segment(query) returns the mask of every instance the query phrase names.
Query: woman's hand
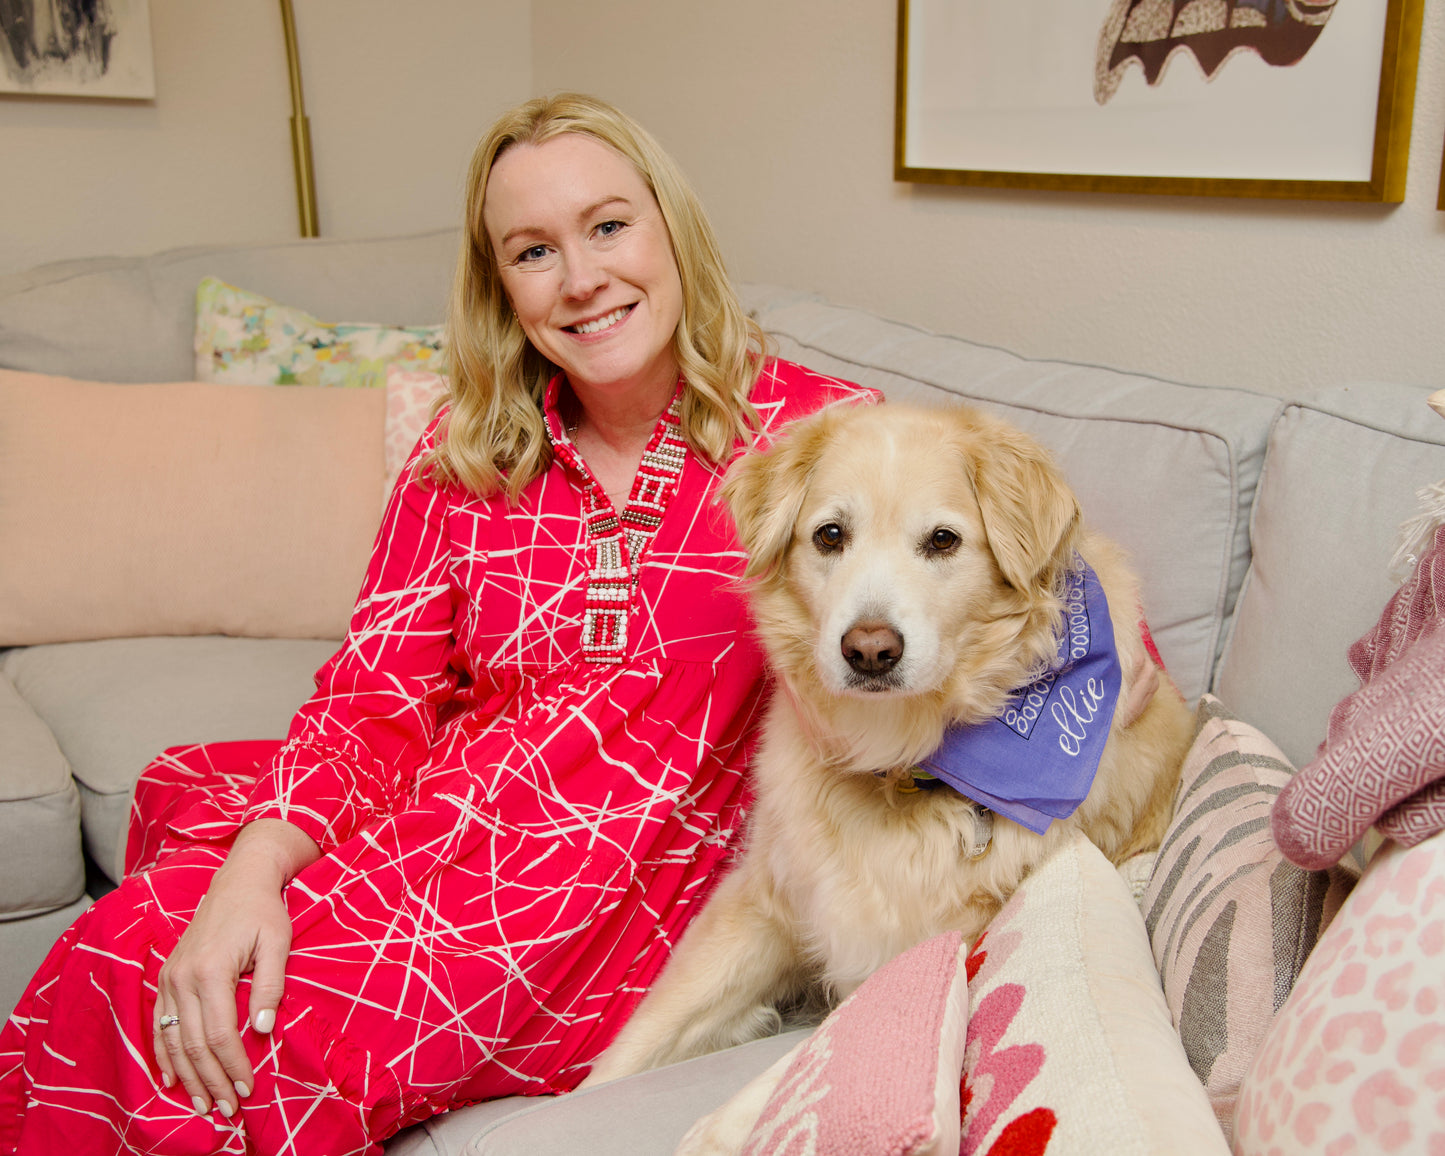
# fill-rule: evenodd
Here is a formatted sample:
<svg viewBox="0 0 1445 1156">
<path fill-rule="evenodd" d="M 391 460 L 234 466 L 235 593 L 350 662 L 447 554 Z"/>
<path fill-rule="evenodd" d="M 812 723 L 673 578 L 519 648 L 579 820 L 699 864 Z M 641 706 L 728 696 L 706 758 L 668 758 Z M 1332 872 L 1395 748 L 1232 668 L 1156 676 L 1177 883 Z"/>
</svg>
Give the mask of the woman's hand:
<svg viewBox="0 0 1445 1156">
<path fill-rule="evenodd" d="M 242 829 L 190 924 L 159 973 L 153 1046 L 167 1088 L 180 1081 L 199 1115 L 214 1107 L 230 1118 L 255 1085 L 254 1073 L 239 1036 L 235 994 L 241 975 L 252 974 L 249 1013 L 252 1029 L 264 1033 L 273 1029 L 293 930 L 281 890 L 292 877 L 321 854 L 315 842 L 297 827 L 281 820 L 258 820 Z"/>
</svg>

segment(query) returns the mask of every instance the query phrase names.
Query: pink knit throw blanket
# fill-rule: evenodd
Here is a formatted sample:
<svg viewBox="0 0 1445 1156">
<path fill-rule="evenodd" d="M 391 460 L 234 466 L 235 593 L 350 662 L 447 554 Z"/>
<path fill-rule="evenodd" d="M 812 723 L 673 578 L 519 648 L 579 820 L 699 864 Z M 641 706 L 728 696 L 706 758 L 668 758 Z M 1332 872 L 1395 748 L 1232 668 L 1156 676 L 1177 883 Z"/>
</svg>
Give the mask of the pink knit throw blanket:
<svg viewBox="0 0 1445 1156">
<path fill-rule="evenodd" d="M 1386 836 L 1410 847 L 1445 827 L 1445 524 L 1435 529 L 1433 542 L 1385 608 L 1376 626 L 1349 649 L 1349 662 L 1363 684 L 1332 710 L 1326 739 L 1312 762 L 1303 767 L 1277 798 L 1272 811 L 1273 836 L 1286 857 L 1305 868 L 1320 869 L 1336 863 L 1373 823 Z"/>
</svg>

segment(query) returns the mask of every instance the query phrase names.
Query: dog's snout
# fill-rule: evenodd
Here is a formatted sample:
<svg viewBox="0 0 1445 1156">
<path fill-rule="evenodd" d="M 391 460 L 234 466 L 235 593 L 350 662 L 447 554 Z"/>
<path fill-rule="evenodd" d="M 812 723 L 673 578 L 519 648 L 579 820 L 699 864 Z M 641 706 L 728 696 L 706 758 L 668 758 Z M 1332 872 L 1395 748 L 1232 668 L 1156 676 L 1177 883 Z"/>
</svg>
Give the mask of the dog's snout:
<svg viewBox="0 0 1445 1156">
<path fill-rule="evenodd" d="M 868 675 L 879 675 L 887 673 L 898 663 L 903 654 L 904 644 L 902 636 L 887 624 L 875 622 L 860 622 L 851 627 L 843 636 L 841 646 L 843 655 L 849 666 L 858 673 Z"/>
</svg>

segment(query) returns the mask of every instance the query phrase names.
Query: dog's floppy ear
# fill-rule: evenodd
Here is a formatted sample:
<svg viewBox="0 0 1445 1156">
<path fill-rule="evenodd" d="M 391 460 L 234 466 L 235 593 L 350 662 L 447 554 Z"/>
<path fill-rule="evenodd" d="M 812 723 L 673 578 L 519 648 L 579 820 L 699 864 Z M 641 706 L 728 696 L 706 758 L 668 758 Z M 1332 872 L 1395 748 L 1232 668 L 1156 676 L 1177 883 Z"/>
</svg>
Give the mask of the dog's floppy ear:
<svg viewBox="0 0 1445 1156">
<path fill-rule="evenodd" d="M 1017 590 L 1027 591 L 1039 584 L 1052 585 L 1055 573 L 1070 566 L 1081 530 L 1081 513 L 1078 501 L 1045 449 L 1027 435 L 1005 424 L 982 422 L 972 439 L 971 458 L 974 485 L 990 547 L 1006 580 Z"/>
<path fill-rule="evenodd" d="M 744 576 L 750 579 L 776 572 L 790 544 L 806 493 L 808 481 L 823 440 L 821 414 L 798 423 L 767 450 L 747 452 L 732 465 L 719 492 L 733 516 L 740 542 L 748 555 Z"/>
</svg>

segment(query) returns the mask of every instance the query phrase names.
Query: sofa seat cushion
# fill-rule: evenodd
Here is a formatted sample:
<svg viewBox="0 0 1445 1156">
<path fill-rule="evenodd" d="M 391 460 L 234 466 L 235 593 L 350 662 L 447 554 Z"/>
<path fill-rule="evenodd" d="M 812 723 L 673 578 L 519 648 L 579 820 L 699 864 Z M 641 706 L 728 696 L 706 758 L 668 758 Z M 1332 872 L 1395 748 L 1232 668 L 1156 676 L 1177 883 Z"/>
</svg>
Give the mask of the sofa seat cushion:
<svg viewBox="0 0 1445 1156">
<path fill-rule="evenodd" d="M 84 866 L 79 835 L 80 801 L 70 770 L 48 727 L 21 696 L 12 681 L 0 673 L 0 878 L 6 882 L 0 890 L 0 921 L 14 920 L 62 908 L 76 901 L 84 890 Z"/>
<path fill-rule="evenodd" d="M 284 738 L 292 716 L 314 689 L 314 673 L 336 648 L 336 642 L 198 636 L 116 639 L 37 646 L 5 652 L 0 669 L 53 734 L 78 784 L 85 847 L 102 870 L 119 880 L 132 787 L 142 770 L 161 751 L 174 745 L 225 740 Z"/>
<path fill-rule="evenodd" d="M 1403 523 L 1418 513 L 1417 491 L 1445 478 L 1445 425 L 1427 404 L 1429 389 L 1389 384 L 1369 384 L 1335 388 L 1284 408 L 1273 428 L 1251 525 L 1253 556 L 1214 691 L 1237 715 L 1266 732 L 1297 767 L 1310 761 L 1325 738 L 1332 707 L 1360 685 L 1347 660 L 1348 647 L 1373 625 L 1379 609 L 1399 586 L 1390 566 Z"/>
<path fill-rule="evenodd" d="M 1123 544 L 1141 578 L 1145 614 L 1170 674 L 1190 701 L 1209 688 L 1224 629 L 1248 565 L 1247 516 L 1278 399 L 1226 388 L 1197 388 L 1100 368 L 1030 360 L 999 350 L 878 318 L 862 311 L 807 301 L 786 303 L 762 312 L 759 319 L 782 355 L 818 371 L 880 389 L 889 399 L 939 405 L 961 402 L 980 404 L 1032 434 L 1050 449 L 1080 498 L 1088 523 Z"/>
</svg>

